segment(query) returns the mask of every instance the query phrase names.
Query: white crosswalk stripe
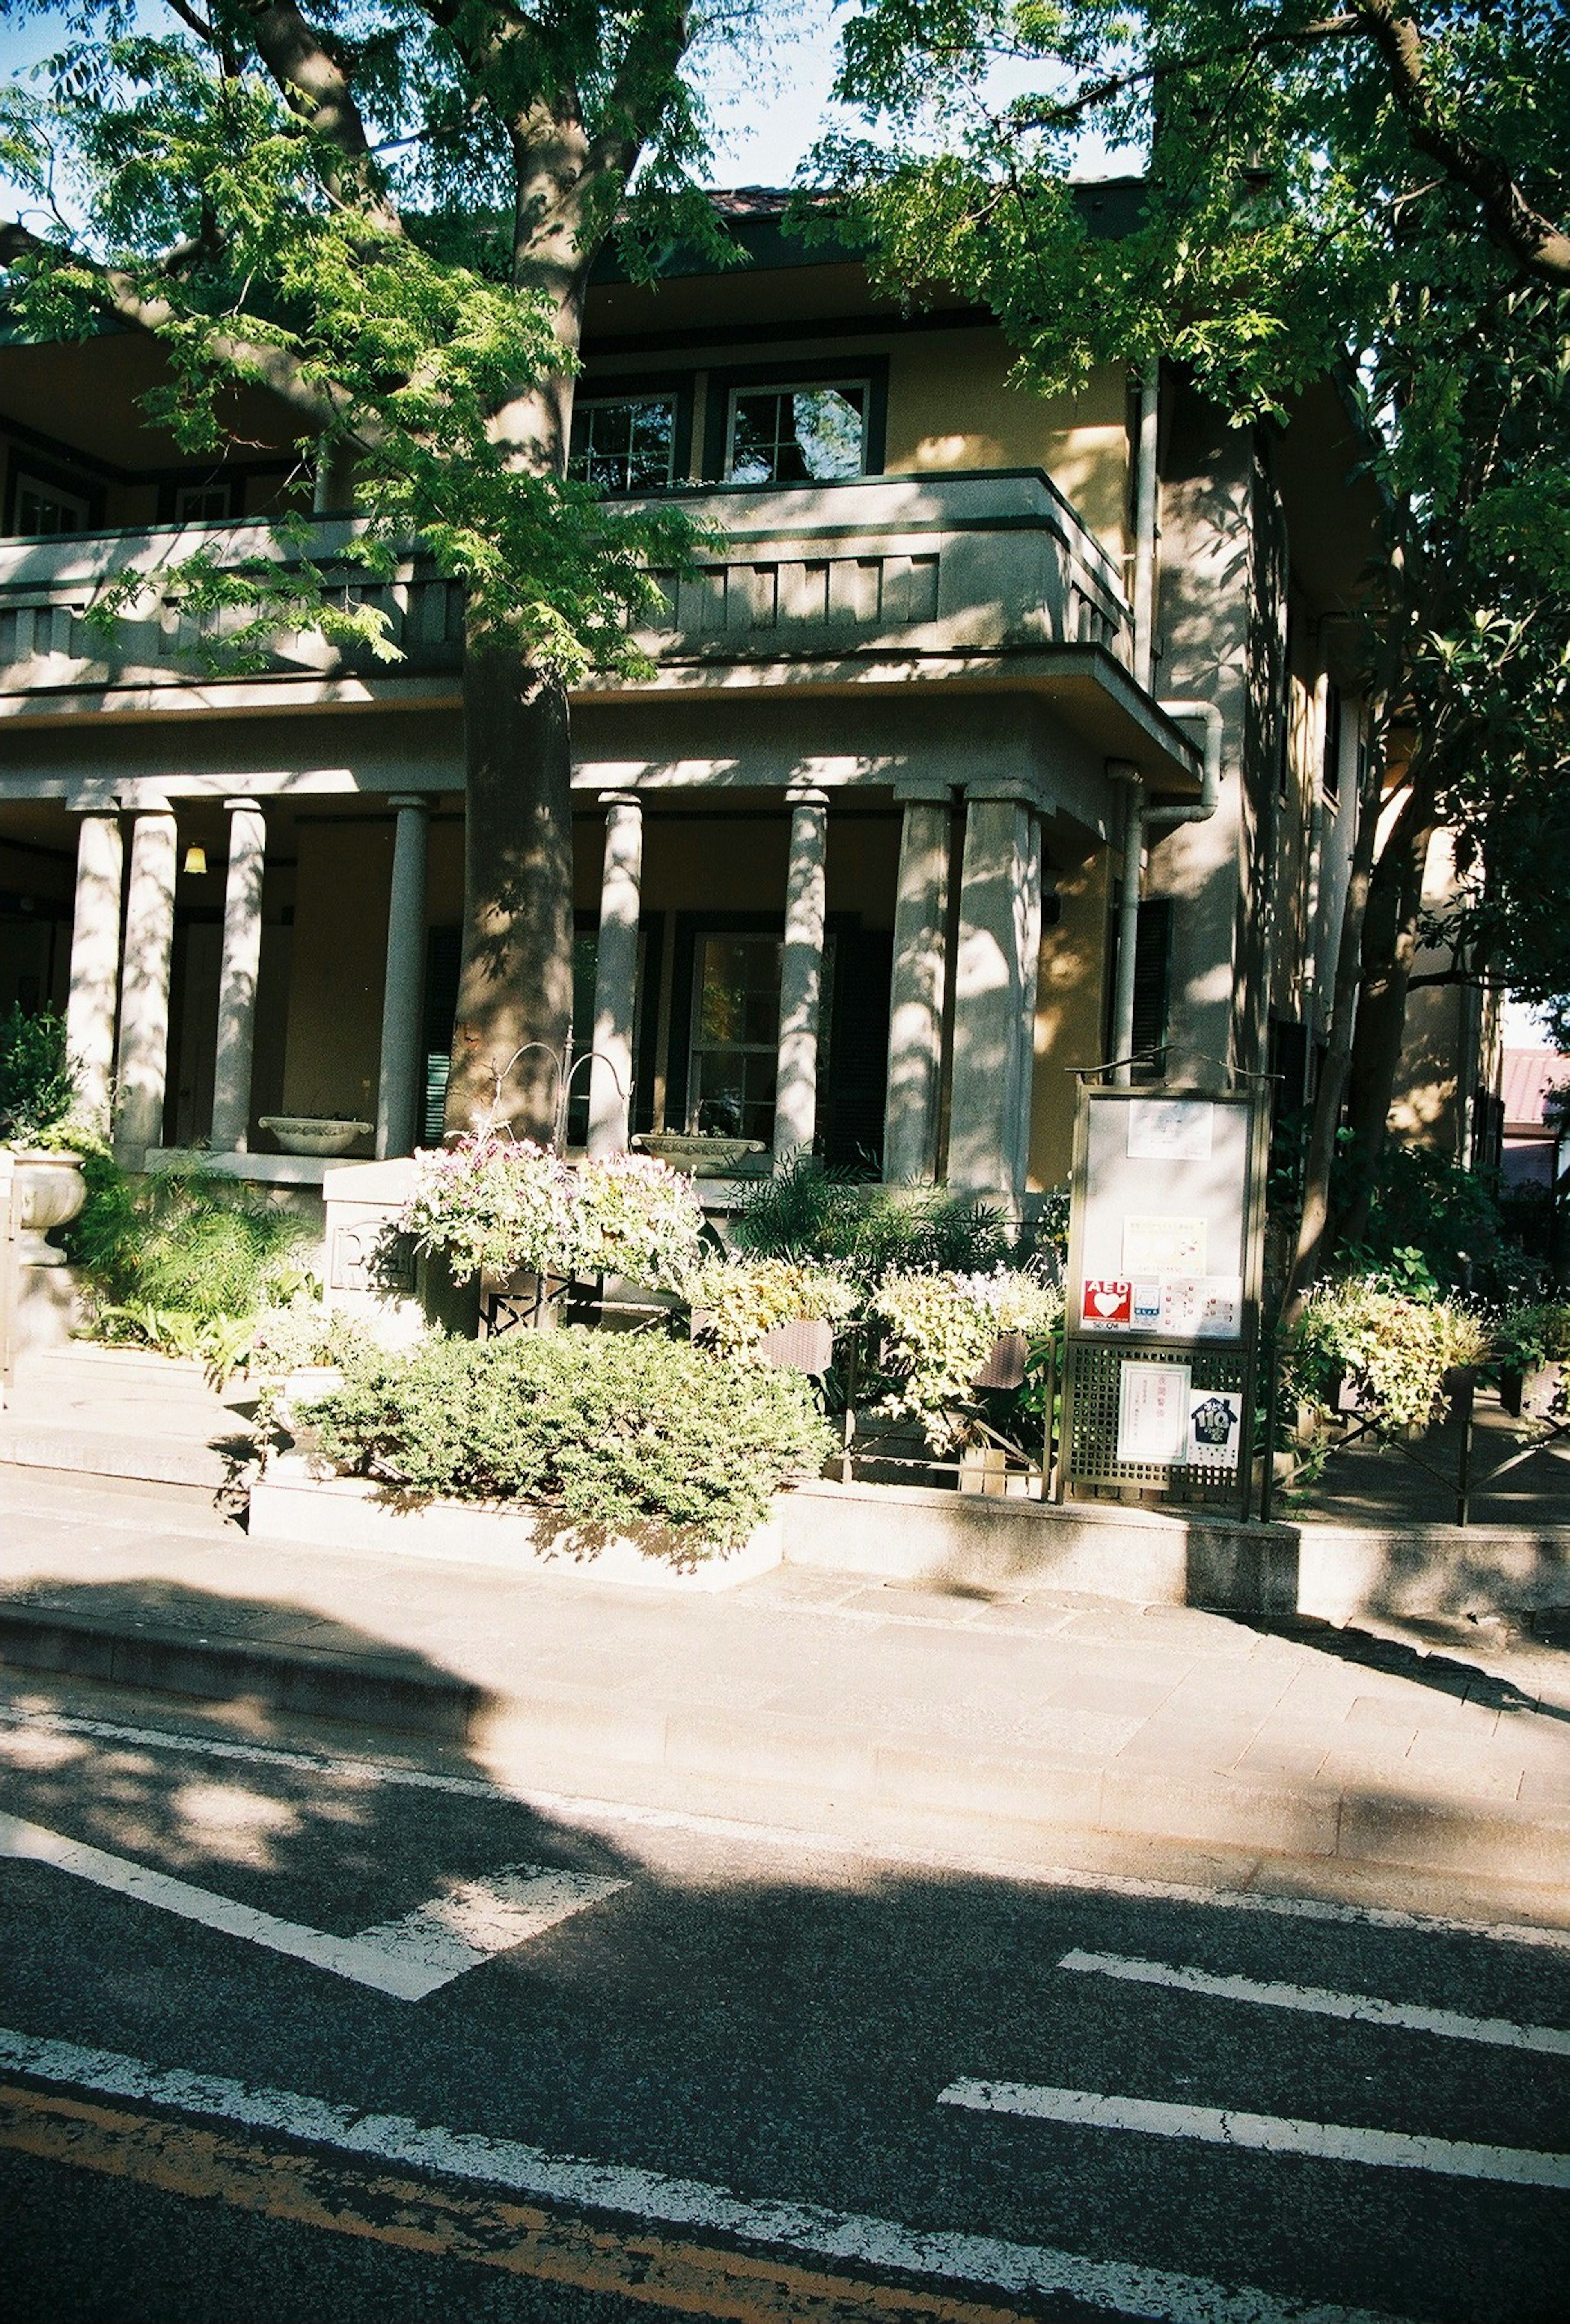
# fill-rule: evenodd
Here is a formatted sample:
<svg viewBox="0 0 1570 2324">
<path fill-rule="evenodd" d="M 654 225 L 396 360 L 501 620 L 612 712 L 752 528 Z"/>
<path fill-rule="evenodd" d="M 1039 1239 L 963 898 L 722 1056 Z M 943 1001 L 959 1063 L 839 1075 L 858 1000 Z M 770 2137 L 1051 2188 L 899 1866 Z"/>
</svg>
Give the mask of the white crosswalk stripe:
<svg viewBox="0 0 1570 2324">
<path fill-rule="evenodd" d="M 1386 2000 L 1376 1997 L 1279 1982 L 1258 1981 L 1233 1975 L 1216 1975 L 1197 1969 L 1138 1958 L 1076 1950 L 1060 1958 L 1059 1969 L 1227 2000 L 1427 2034 L 1442 2037 L 1551 2055 L 1570 2056 L 1570 2031 L 1500 2019 L 1481 2019 L 1456 2013 Z"/>
<path fill-rule="evenodd" d="M 1000 2081 L 960 2079 L 940 2092 L 938 2103 L 958 2108 L 1020 2116 L 1077 2127 L 1188 2139 L 1234 2148 L 1552 2189 L 1570 2189 L 1570 2154 L 1548 2153 L 1154 2100 L 1128 2096 Z"/>
</svg>

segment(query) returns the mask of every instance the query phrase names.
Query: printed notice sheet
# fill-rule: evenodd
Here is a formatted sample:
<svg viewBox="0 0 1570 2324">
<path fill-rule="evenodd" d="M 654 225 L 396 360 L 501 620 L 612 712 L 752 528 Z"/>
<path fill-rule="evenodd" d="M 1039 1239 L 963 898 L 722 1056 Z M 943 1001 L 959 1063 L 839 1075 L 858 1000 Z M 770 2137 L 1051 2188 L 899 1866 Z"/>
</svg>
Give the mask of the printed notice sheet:
<svg viewBox="0 0 1570 2324">
<path fill-rule="evenodd" d="M 1120 1379 L 1117 1458 L 1120 1462 L 1161 1465 L 1180 1464 L 1186 1460 L 1190 1431 L 1191 1370 L 1189 1366 L 1123 1360 L 1120 1366 Z"/>
<path fill-rule="evenodd" d="M 1128 1103 L 1127 1153 L 1129 1159 L 1163 1161 L 1210 1159 L 1213 1150 L 1214 1114 L 1212 1106 L 1205 1101 L 1172 1099 L 1140 1099 Z"/>
</svg>

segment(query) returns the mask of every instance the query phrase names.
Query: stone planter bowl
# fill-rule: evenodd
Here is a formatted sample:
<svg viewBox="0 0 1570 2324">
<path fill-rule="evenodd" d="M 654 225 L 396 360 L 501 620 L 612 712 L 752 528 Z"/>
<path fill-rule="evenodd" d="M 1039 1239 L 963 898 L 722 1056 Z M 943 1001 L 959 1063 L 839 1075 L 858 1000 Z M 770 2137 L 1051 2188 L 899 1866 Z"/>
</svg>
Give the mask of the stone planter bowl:
<svg viewBox="0 0 1570 2324">
<path fill-rule="evenodd" d="M 332 1157 L 345 1154 L 356 1139 L 373 1130 L 374 1124 L 344 1117 L 310 1116 L 260 1116 L 260 1126 L 271 1131 L 282 1153 L 302 1157 Z"/>
<path fill-rule="evenodd" d="M 638 1134 L 632 1141 L 633 1149 L 647 1154 L 694 1176 L 727 1176 L 767 1150 L 762 1141 L 739 1138 L 657 1133 Z"/>
<path fill-rule="evenodd" d="M 66 1264 L 65 1253 L 45 1240 L 47 1231 L 68 1223 L 82 1211 L 87 1191 L 79 1156 L 67 1152 L 17 1148 L 14 1153 L 18 1231 L 16 1237 L 18 1258 L 23 1265 L 60 1267 Z"/>
</svg>

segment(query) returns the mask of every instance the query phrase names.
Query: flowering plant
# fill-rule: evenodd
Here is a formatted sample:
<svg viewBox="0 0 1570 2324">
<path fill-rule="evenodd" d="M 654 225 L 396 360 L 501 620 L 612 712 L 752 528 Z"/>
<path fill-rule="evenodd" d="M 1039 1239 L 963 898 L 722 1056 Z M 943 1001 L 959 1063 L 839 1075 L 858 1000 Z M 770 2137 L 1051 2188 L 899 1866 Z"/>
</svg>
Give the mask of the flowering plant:
<svg viewBox="0 0 1570 2324">
<path fill-rule="evenodd" d="M 558 1156 L 531 1143 L 476 1134 L 418 1157 L 420 1176 L 402 1223 L 421 1250 L 444 1250 L 457 1279 L 467 1280 L 481 1272 L 504 1277 L 521 1269 L 544 1275 L 617 1274 L 655 1287 L 675 1287 L 697 1257 L 704 1219 L 688 1179 L 651 1157 L 630 1154 L 571 1168 Z"/>
<path fill-rule="evenodd" d="M 1019 1331 L 1034 1343 L 1048 1338 L 1061 1319 L 1064 1302 L 1061 1288 L 1033 1270 L 999 1267 L 986 1273 L 892 1273 L 883 1277 L 873 1296 L 871 1311 L 883 1328 L 882 1367 L 891 1384 L 878 1409 L 883 1416 L 919 1418 L 934 1450 L 949 1449 L 965 1432 L 966 1406 L 974 1405 L 973 1383 L 1002 1333 Z"/>
<path fill-rule="evenodd" d="M 849 1319 L 860 1304 L 859 1289 L 844 1270 L 782 1258 L 710 1259 L 688 1275 L 682 1289 L 696 1315 L 702 1314 L 701 1338 L 723 1355 L 751 1361 L 759 1342 L 777 1325 L 798 1317 L 836 1324 Z"/>
<path fill-rule="evenodd" d="M 1446 1406 L 1443 1381 L 1449 1369 L 1480 1363 L 1490 1351 L 1490 1333 L 1481 1316 L 1456 1302 L 1409 1296 L 1374 1277 L 1349 1279 L 1322 1286 L 1311 1294 L 1297 1327 L 1282 1375 L 1290 1391 L 1305 1402 L 1329 1405 L 1336 1380 L 1344 1377 L 1378 1406 L 1383 1425 L 1418 1427 L 1441 1418 Z"/>
</svg>

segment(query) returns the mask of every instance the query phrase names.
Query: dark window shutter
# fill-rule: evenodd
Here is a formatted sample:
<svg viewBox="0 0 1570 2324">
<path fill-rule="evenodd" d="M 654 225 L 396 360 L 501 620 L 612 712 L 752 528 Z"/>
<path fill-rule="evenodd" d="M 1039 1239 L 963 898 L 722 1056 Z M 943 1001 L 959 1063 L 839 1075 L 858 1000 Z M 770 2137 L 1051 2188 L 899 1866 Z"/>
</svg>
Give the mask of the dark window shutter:
<svg viewBox="0 0 1570 2324">
<path fill-rule="evenodd" d="M 425 1074 L 422 1141 L 428 1147 L 440 1146 L 443 1134 L 445 1102 L 457 1008 L 461 954 L 461 929 L 455 926 L 432 927 L 429 932 L 425 993 L 423 1046 Z"/>
<path fill-rule="evenodd" d="M 834 984 L 829 1041 L 820 1088 L 824 1158 L 833 1166 L 867 1167 L 881 1176 L 886 1093 L 892 943 L 891 931 L 841 930 L 834 937 Z"/>
<path fill-rule="evenodd" d="M 1169 999 L 1172 906 L 1169 899 L 1155 899 L 1140 903 L 1135 962 L 1131 1055 L 1142 1061 L 1135 1069 L 1136 1078 L 1157 1078 L 1164 1071 Z"/>
</svg>

